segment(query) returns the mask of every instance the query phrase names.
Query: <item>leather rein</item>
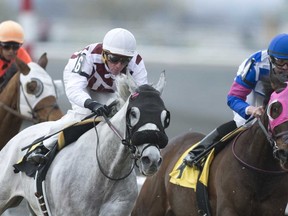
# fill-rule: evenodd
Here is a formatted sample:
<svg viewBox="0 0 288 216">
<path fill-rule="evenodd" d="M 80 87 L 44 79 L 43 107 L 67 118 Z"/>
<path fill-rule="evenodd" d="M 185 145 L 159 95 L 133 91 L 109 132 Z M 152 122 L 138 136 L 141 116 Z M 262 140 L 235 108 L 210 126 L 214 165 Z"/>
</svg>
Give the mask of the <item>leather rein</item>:
<svg viewBox="0 0 288 216">
<path fill-rule="evenodd" d="M 232 146 L 232 151 L 235 158 L 245 167 L 252 170 L 256 171 L 260 173 L 267 174 L 286 174 L 288 171 L 282 170 L 284 171 L 279 171 L 267 170 L 256 167 L 249 164 L 240 158 L 236 153 L 235 147 L 238 139 L 247 129 L 239 133 L 235 139 L 234 140 Z M 275 159 L 280 159 L 278 158 L 277 158 L 275 153 L 278 149 L 278 147 L 275 140 L 273 138 L 271 134 L 269 133 L 268 132 L 259 118 L 257 120 L 259 125 L 261 129 L 265 135 L 268 141 L 272 147 L 273 149 L 273 155 Z"/>
<path fill-rule="evenodd" d="M 144 147 L 141 153 L 138 150 L 135 145 L 131 144 L 130 139 L 131 141 L 130 137 L 124 138 L 119 131 L 111 122 L 108 117 L 104 114 L 103 113 L 103 117 L 105 121 L 108 125 L 109 127 L 116 135 L 121 141 L 122 144 L 128 148 L 132 156 L 131 157 L 134 161 L 130 169 L 126 174 L 121 177 L 117 178 L 114 178 L 108 175 L 104 170 L 104 169 L 101 164 L 99 158 L 99 152 L 98 154 L 99 146 L 99 137 L 96 125 L 94 125 L 94 127 L 97 137 L 97 142 L 98 144 L 96 148 L 96 156 L 99 168 L 102 174 L 107 178 L 115 181 L 122 180 L 126 178 L 131 174 L 134 169 L 135 166 L 137 166 L 137 161 L 142 157 L 142 153 L 149 147 L 153 145 L 151 144 Z M 96 115 L 95 118 L 97 117 Z"/>
</svg>

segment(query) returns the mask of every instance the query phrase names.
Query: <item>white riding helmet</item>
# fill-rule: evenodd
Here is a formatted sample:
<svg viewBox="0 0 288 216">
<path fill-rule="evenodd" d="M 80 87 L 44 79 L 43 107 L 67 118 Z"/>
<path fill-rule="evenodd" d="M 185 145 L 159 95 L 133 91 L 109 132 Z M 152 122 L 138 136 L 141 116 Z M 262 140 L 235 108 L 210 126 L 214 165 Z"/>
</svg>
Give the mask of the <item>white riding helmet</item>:
<svg viewBox="0 0 288 216">
<path fill-rule="evenodd" d="M 135 53 L 136 49 L 136 42 L 135 38 L 132 33 L 125 29 L 121 28 L 115 28 L 106 33 L 106 34 L 103 40 L 103 50 L 111 53 L 120 55 L 132 57 Z"/>
</svg>

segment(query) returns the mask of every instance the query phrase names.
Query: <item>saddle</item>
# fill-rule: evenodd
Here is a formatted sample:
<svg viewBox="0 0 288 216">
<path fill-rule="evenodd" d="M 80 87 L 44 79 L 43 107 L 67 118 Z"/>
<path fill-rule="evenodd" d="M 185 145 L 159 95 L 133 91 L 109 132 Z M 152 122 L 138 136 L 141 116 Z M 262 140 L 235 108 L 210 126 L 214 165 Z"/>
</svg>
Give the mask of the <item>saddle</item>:
<svg viewBox="0 0 288 216">
<path fill-rule="evenodd" d="M 47 175 L 46 173 L 57 153 L 66 146 L 74 142 L 87 131 L 91 129 L 97 125 L 101 120 L 101 118 L 94 119 L 90 119 L 73 124 L 65 128 L 59 132 L 57 140 L 50 151 L 43 146 L 43 142 L 45 139 L 45 137 L 41 137 L 36 140 L 31 144 L 36 143 L 30 147 L 27 152 L 21 160 L 17 163 L 13 165 L 15 173 L 24 172 L 27 176 L 31 177 L 35 177 L 36 172 L 38 171 L 38 177 L 40 173 Z M 38 164 L 27 161 L 27 157 L 36 149 L 40 149 L 42 153 L 44 153 L 47 159 L 44 163 Z"/>
<path fill-rule="evenodd" d="M 211 215 L 210 210 L 208 195 L 208 191 L 207 191 L 209 171 L 210 165 L 213 160 L 214 156 L 220 152 L 224 148 L 226 144 L 242 131 L 246 129 L 246 127 L 241 127 L 236 129 L 229 133 L 217 142 L 213 144 L 211 148 L 206 149 L 205 152 L 201 153 L 197 159 L 197 160 L 201 162 L 201 166 L 196 166 L 190 167 L 183 163 L 183 160 L 189 151 L 191 151 L 197 144 L 194 145 L 190 148 L 181 156 L 176 164 L 170 174 L 170 182 L 177 185 L 185 187 L 194 189 L 196 193 L 197 202 L 198 204 L 199 214 L 209 216 Z"/>
<path fill-rule="evenodd" d="M 43 144 L 43 137 L 37 139 L 32 143 L 37 143 L 30 147 L 25 155 L 18 163 L 13 165 L 15 173 L 24 172 L 27 176 L 35 178 L 36 190 L 35 195 L 38 200 L 41 209 L 44 216 L 49 216 L 46 204 L 47 203 L 45 195 L 45 190 L 44 183 L 46 176 L 48 170 L 53 160 L 57 154 L 63 147 L 68 145 L 72 143 L 78 139 L 82 135 L 87 131 L 91 129 L 96 126 L 100 121 L 101 123 L 101 118 L 97 117 L 96 119 L 90 119 L 82 121 L 67 127 L 62 130 L 58 135 L 58 139 L 55 143 L 49 152 Z M 47 154 L 45 155 L 47 159 L 44 163 L 38 164 L 27 161 L 27 157 L 31 154 L 32 150 L 36 150 L 34 149 L 39 148 L 43 151 L 42 152 Z"/>
</svg>

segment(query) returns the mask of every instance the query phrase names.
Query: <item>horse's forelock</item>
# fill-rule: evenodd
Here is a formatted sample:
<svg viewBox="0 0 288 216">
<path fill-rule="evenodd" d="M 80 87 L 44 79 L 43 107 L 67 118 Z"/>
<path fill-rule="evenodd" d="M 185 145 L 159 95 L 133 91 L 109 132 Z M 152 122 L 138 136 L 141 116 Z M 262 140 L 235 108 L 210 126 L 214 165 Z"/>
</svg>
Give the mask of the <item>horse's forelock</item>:
<svg viewBox="0 0 288 216">
<path fill-rule="evenodd" d="M 115 81 L 116 87 L 116 93 L 118 97 L 118 99 L 123 101 L 127 101 L 127 100 L 132 92 L 131 91 L 127 77 L 125 74 L 121 74 L 117 76 L 116 77 Z"/>
</svg>

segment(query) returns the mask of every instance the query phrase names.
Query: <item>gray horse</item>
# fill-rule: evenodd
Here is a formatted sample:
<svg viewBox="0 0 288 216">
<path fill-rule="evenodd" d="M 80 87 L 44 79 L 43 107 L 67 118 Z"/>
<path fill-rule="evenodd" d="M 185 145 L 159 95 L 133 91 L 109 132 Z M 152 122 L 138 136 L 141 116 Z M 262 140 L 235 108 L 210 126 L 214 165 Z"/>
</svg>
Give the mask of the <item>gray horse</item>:
<svg viewBox="0 0 288 216">
<path fill-rule="evenodd" d="M 9 208 L 16 206 L 25 198 L 36 215 L 49 215 L 58 216 L 62 215 L 77 216 L 81 215 L 118 216 L 126 216 L 130 214 L 138 193 L 136 176 L 134 165 L 137 164 L 141 173 L 147 176 L 152 175 L 158 171 L 162 161 L 159 148 L 164 148 L 168 141 L 165 129 L 169 125 L 170 115 L 160 96 L 165 84 L 165 75 L 163 72 L 155 88 L 149 85 L 137 86 L 131 75 L 120 75 L 116 80 L 119 110 L 110 120 L 106 118 L 95 127 L 89 130 L 73 143 L 67 146 L 57 154 L 48 171 L 43 189 L 46 202 L 47 214 L 43 213 L 35 196 L 35 180 L 27 176 L 23 173 L 15 174 L 12 167 L 24 154 L 21 149 L 29 144 L 37 138 L 47 134 L 54 122 L 46 122 L 29 127 L 18 134 L 0 152 L 0 201 L 0 214 Z"/>
</svg>

